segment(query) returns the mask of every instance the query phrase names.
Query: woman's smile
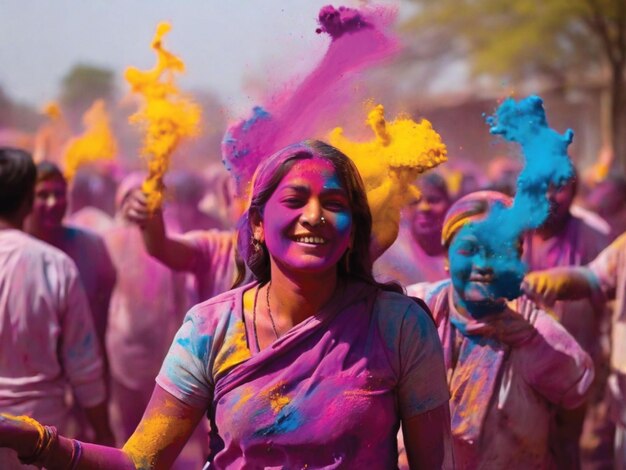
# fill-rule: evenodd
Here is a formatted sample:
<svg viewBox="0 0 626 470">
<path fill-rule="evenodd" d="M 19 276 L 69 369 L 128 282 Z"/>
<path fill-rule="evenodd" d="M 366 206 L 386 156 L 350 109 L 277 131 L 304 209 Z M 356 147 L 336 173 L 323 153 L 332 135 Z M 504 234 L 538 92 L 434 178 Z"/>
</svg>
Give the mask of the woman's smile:
<svg viewBox="0 0 626 470">
<path fill-rule="evenodd" d="M 292 240 L 299 244 L 309 246 L 317 246 L 326 244 L 329 241 L 325 238 L 320 236 L 314 235 L 301 234 L 292 236 Z"/>
<path fill-rule="evenodd" d="M 279 262 L 281 266 L 299 271 L 319 272 L 334 268 L 348 248 L 350 242 L 352 226 L 352 216 L 346 191 L 342 186 L 333 165 L 324 159 L 313 158 L 296 162 L 285 176 L 266 204 L 262 222 L 263 238 L 273 261 Z"/>
</svg>

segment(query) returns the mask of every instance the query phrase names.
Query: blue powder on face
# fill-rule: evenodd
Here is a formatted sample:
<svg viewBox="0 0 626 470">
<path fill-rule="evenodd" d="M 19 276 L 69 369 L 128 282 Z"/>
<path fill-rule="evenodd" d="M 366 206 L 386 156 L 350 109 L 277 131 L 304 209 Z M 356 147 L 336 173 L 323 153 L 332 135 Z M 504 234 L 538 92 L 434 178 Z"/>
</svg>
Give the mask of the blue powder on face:
<svg viewBox="0 0 626 470">
<path fill-rule="evenodd" d="M 504 101 L 493 116 L 487 118 L 491 134 L 502 136 L 505 140 L 520 144 L 525 163 L 517 181 L 517 189 L 513 204 L 510 208 L 495 203 L 486 219 L 463 227 L 455 237 L 472 236 L 477 238 L 479 243 L 487 254 L 489 264 L 494 274 L 494 280 L 490 287 L 490 295 L 493 299 L 502 298 L 512 299 L 520 296 L 520 284 L 528 268 L 521 261 L 517 247 L 524 232 L 541 226 L 549 216 L 550 205 L 546 195 L 550 185 L 561 186 L 574 176 L 574 168 L 567 154 L 567 149 L 573 139 L 573 131 L 569 129 L 562 135 L 548 126 L 542 99 L 537 96 L 531 96 L 518 102 L 511 98 Z M 463 265 L 465 260 L 459 258 L 466 256 L 451 249 L 449 255 L 451 268 L 455 265 Z M 463 286 L 454 284 L 456 291 L 462 290 Z"/>
</svg>

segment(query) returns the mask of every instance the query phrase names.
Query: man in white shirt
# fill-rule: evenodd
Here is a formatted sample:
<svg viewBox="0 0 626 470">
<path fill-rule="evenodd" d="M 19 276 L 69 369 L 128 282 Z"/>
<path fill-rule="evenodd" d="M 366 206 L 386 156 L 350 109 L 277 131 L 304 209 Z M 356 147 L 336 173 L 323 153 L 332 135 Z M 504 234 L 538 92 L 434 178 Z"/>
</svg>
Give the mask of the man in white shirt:
<svg viewBox="0 0 626 470">
<path fill-rule="evenodd" d="M 24 220 L 32 208 L 36 170 L 30 154 L 17 149 L 0 148 L 0 411 L 16 415 L 28 415 L 45 424 L 57 426 L 62 432 L 68 410 L 64 397 L 66 384 L 69 383 L 78 402 L 84 409 L 88 420 L 95 430 L 97 442 L 111 444 L 113 440 L 108 421 L 102 359 L 87 300 L 75 265 L 70 258 L 59 250 L 25 234 L 22 230 Z M 3 468 L 21 468 L 15 452 L 4 449 L 0 455 Z"/>
</svg>

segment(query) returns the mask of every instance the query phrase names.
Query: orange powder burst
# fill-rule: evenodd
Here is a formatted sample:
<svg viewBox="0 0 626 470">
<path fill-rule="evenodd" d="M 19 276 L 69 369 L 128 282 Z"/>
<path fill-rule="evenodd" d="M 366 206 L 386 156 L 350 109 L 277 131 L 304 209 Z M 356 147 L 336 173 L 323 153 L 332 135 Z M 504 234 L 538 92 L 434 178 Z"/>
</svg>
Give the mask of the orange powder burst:
<svg viewBox="0 0 626 470">
<path fill-rule="evenodd" d="M 85 128 L 85 132 L 80 136 L 70 139 L 65 148 L 63 160 L 64 164 L 64 173 L 67 179 L 71 181 L 75 175 L 77 170 L 84 164 L 99 161 L 109 161 L 115 158 L 117 151 L 117 144 L 110 127 L 109 118 L 107 114 L 105 104 L 103 100 L 96 100 L 83 116 L 83 124 Z"/>
<path fill-rule="evenodd" d="M 58 103 L 54 102 L 50 102 L 42 108 L 41 113 L 48 119 L 40 126 L 35 135 L 33 153 L 33 159 L 38 163 L 42 161 L 50 161 L 62 167 L 62 158 L 64 146 L 71 136 L 70 128 Z"/>
<path fill-rule="evenodd" d="M 49 102 L 42 108 L 42 113 L 51 120 L 56 120 L 62 118 L 61 108 L 57 102 Z"/>
<path fill-rule="evenodd" d="M 419 192 L 413 184 L 417 176 L 439 165 L 447 160 L 447 149 L 440 136 L 432 127 L 431 123 L 424 119 L 417 123 L 407 116 L 401 116 L 388 123 L 384 117 L 384 106 L 376 105 L 368 115 L 367 123 L 374 133 L 374 139 L 364 142 L 355 142 L 345 137 L 342 128 L 335 128 L 329 135 L 329 143 L 338 148 L 353 160 L 363 178 L 373 219 L 373 235 L 379 250 L 384 251 L 396 238 L 399 226 L 400 210 L 413 197 L 419 197 Z"/>
<path fill-rule="evenodd" d="M 149 174 L 142 187 L 148 198 L 149 209 L 153 211 L 161 207 L 165 190 L 163 179 L 170 163 L 170 158 L 182 138 L 197 135 L 200 119 L 200 107 L 177 88 L 174 79 L 174 74 L 184 72 L 185 66 L 181 59 L 163 48 L 162 37 L 172 29 L 169 23 L 159 23 L 151 46 L 157 55 L 157 64 L 152 70 L 142 71 L 132 67 L 127 68 L 125 77 L 134 92 L 142 97 L 143 103 L 140 109 L 129 118 L 130 122 L 140 127 L 144 133 L 142 155 L 147 159 Z"/>
</svg>

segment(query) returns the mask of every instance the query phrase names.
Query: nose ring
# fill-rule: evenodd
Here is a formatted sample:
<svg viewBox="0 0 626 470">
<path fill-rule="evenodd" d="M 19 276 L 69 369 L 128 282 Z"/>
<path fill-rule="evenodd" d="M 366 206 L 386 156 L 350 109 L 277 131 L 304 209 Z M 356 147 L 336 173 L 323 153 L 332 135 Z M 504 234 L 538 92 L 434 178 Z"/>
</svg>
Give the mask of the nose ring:
<svg viewBox="0 0 626 470">
<path fill-rule="evenodd" d="M 321 216 L 320 219 L 320 224 L 322 224 L 322 225 L 326 223 L 326 220 L 324 216 Z"/>
</svg>

